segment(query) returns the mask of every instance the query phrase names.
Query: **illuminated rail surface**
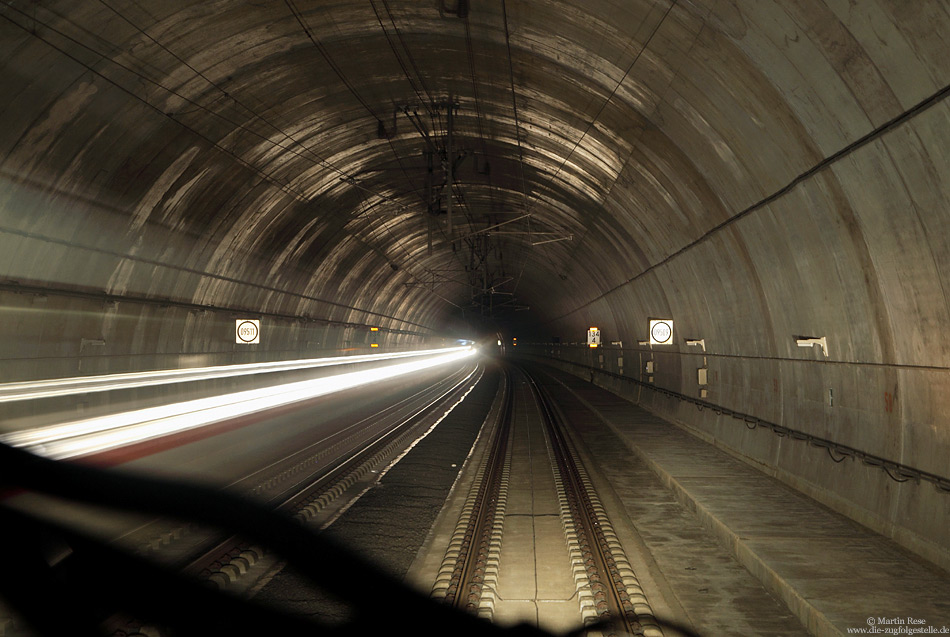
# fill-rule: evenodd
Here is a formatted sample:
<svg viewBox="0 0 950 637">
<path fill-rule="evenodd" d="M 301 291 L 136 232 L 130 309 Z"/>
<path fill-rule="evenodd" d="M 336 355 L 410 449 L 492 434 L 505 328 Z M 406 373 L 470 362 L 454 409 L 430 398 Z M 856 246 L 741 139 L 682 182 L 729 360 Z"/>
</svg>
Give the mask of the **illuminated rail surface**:
<svg viewBox="0 0 950 637">
<path fill-rule="evenodd" d="M 264 501 L 268 506 L 320 527 L 327 525 L 364 490 L 381 478 L 389 464 L 443 418 L 480 379 L 483 369 L 466 366 L 447 378 L 369 416 L 341 427 L 325 438 L 233 482 L 227 488 Z M 263 549 L 235 536 L 224 537 L 205 533 L 189 533 L 179 527 L 171 527 L 163 520 L 149 524 L 148 537 L 153 538 L 146 548 L 157 549 L 175 557 L 178 566 L 187 572 L 223 587 L 231 586 L 254 565 L 260 573 L 274 563 Z M 116 635 L 128 633 L 129 625 L 116 625 Z"/>
<path fill-rule="evenodd" d="M 576 531 L 575 540 L 590 588 L 596 619 L 607 624 L 606 635 L 623 634 L 660 634 L 656 620 L 631 567 L 589 480 L 584 467 L 567 433 L 565 421 L 558 413 L 550 396 L 545 393 L 533 378 L 529 376 L 528 381 L 537 400 L 555 457 L 564 497 L 568 505 L 570 521 Z"/>
<path fill-rule="evenodd" d="M 444 565 L 444 589 L 439 589 L 438 597 L 458 608 L 478 614 L 493 549 L 498 540 L 498 532 L 504 514 L 499 509 L 507 478 L 506 463 L 508 446 L 512 424 L 513 395 L 510 374 L 506 369 L 500 393 L 500 408 L 493 422 L 485 424 L 493 427 L 491 433 L 491 451 L 486 459 L 478 469 L 479 473 L 456 531 L 456 537 L 453 542 L 458 552 L 457 558 Z"/>
<path fill-rule="evenodd" d="M 242 439 L 226 427 L 227 442 L 212 434 L 198 444 L 227 454 L 228 445 L 246 447 L 276 427 L 274 418 L 303 422 L 295 430 L 312 431 L 308 438 L 292 435 L 289 443 L 247 453 L 249 461 L 197 472 L 229 492 L 239 493 L 304 520 L 325 520 L 384 472 L 388 464 L 454 408 L 483 373 L 466 347 L 412 355 L 360 357 L 362 363 L 394 358 L 407 359 L 382 368 L 349 372 L 284 386 L 168 405 L 141 413 L 121 413 L 85 421 L 56 424 L 4 435 L 4 442 L 55 458 L 79 456 L 93 463 L 144 444 L 152 445 L 147 451 L 126 456 L 127 465 L 153 472 L 167 462 L 176 475 L 189 470 L 179 468 L 178 461 L 199 466 L 215 459 L 174 445 L 182 429 L 166 425 L 177 418 L 188 423 L 188 429 L 218 431 L 215 426 L 253 423 Z M 8 498 L 7 502 L 30 512 L 44 512 L 94 531 L 133 551 L 225 586 L 263 556 L 263 551 L 242 541 L 175 521 L 119 515 L 114 518 L 70 509 L 51 511 L 48 500 L 27 493 Z M 113 446 L 100 440 L 102 433 L 121 432 L 124 445 Z M 0 613 L 0 624 L 8 635 L 25 631 Z M 125 634 L 136 627 L 116 624 L 116 634 Z M 159 373 L 150 379 L 165 382 L 166 373 Z M 72 444 L 71 453 L 63 452 L 62 444 Z M 364 393 L 367 384 L 372 384 L 373 396 Z M 218 368 L 218 375 L 235 370 Z M 136 375 L 136 384 L 149 375 Z M 160 427 L 158 434 L 148 427 Z M 323 421 L 313 415 L 323 413 Z"/>
<path fill-rule="evenodd" d="M 468 612 L 494 620 L 492 599 L 505 525 L 505 503 L 510 475 L 510 448 L 516 425 L 514 415 L 517 400 L 543 430 L 545 443 L 551 451 L 563 526 L 576 588 L 574 628 L 585 623 L 604 635 L 663 635 L 614 534 L 571 441 L 557 407 L 536 380 L 523 369 L 508 366 L 482 433 L 489 451 L 470 469 L 479 473 L 459 522 L 450 552 L 458 556 L 444 562 L 434 596 Z M 394 403 L 355 418 L 348 416 L 327 429 L 327 435 L 232 478 L 224 487 L 323 528 L 331 523 L 419 438 L 433 429 L 450 410 L 458 406 L 484 374 L 483 368 L 468 361 L 438 381 L 418 388 Z M 117 536 L 117 542 L 225 588 L 243 580 L 246 587 L 268 567 L 264 550 L 236 537 L 228 537 L 166 520 L 145 520 Z M 113 623 L 116 636 L 136 629 L 134 621 L 117 617 Z"/>
<path fill-rule="evenodd" d="M 486 453 L 479 465 L 432 594 L 456 607 L 494 620 L 499 574 L 502 568 L 505 519 L 511 468 L 510 450 L 515 426 L 515 382 L 530 387 L 530 392 L 521 392 L 516 400 L 533 402 L 530 407 L 521 406 L 522 412 L 532 413 L 538 418 L 551 454 L 561 512 L 561 519 L 570 555 L 570 567 L 576 588 L 577 625 L 585 624 L 597 630 L 590 634 L 617 635 L 663 635 L 662 631 L 600 503 L 567 431 L 567 425 L 551 398 L 525 369 L 513 367 L 506 371 L 493 420 L 485 423 L 491 430 Z M 521 576 L 531 578 L 534 572 Z"/>
</svg>

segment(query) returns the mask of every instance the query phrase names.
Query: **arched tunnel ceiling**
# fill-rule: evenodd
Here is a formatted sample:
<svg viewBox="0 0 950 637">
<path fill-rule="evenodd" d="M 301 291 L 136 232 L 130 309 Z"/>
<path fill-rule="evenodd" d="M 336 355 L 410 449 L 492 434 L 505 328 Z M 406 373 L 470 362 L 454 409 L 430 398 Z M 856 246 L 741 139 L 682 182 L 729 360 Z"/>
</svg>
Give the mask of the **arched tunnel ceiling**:
<svg viewBox="0 0 950 637">
<path fill-rule="evenodd" d="M 928 185 L 929 200 L 888 196 L 891 182 L 912 192 L 948 166 L 935 138 L 946 135 L 948 5 L 942 2 L 795 0 L 767 2 L 692 1 L 408 0 L 242 2 L 22 1 L 0 7 L 2 74 L 3 232 L 11 237 L 4 267 L 8 279 L 186 300 L 201 305 L 256 304 L 280 311 L 432 329 L 460 316 L 517 325 L 548 335 L 577 332 L 590 321 L 606 323 L 619 335 L 622 322 L 688 310 L 695 324 L 757 317 L 748 335 L 759 352 L 775 353 L 776 331 L 837 321 L 855 325 L 851 356 L 893 360 L 892 317 L 879 315 L 890 299 L 885 262 L 906 250 L 900 239 L 883 247 L 875 237 L 888 231 L 884 207 L 915 218 L 907 242 L 925 237 L 946 218 L 947 187 Z M 930 234 L 933 287 L 919 292 L 933 321 L 947 316 L 940 257 L 948 233 Z M 809 259 L 837 282 L 829 290 L 810 278 Z M 781 298 L 795 298 L 795 317 L 777 318 Z M 928 339 L 911 336 L 905 351 L 925 352 Z M 819 308 L 836 296 L 845 296 L 838 315 Z M 902 175 L 896 154 L 920 164 Z"/>
</svg>

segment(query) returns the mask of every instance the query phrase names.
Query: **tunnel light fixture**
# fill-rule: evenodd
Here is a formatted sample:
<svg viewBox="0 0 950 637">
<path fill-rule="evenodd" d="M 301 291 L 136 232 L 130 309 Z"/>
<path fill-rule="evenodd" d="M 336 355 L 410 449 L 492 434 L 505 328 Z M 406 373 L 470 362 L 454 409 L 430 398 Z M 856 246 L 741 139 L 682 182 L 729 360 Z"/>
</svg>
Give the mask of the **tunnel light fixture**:
<svg viewBox="0 0 950 637">
<path fill-rule="evenodd" d="M 126 389 L 240 376 L 253 374 L 288 371 L 339 365 L 390 360 L 404 358 L 421 357 L 461 350 L 466 348 L 443 348 L 417 351 L 321 358 L 194 368 L 137 372 L 0 384 L 0 403 Z"/>
<path fill-rule="evenodd" d="M 338 374 L 333 376 L 238 392 L 27 430 L 1 435 L 0 441 L 53 459 L 63 459 L 90 455 L 170 435 L 239 417 L 424 370 L 461 360 L 476 353 L 472 347 L 464 347 L 415 360 L 382 367 Z"/>
<path fill-rule="evenodd" d="M 686 346 L 700 346 L 705 353 L 705 343 L 704 339 L 685 339 Z"/>
<path fill-rule="evenodd" d="M 826 358 L 828 355 L 827 337 L 795 336 L 796 346 L 803 347 L 813 347 L 815 344 L 820 346 L 823 354 Z"/>
</svg>

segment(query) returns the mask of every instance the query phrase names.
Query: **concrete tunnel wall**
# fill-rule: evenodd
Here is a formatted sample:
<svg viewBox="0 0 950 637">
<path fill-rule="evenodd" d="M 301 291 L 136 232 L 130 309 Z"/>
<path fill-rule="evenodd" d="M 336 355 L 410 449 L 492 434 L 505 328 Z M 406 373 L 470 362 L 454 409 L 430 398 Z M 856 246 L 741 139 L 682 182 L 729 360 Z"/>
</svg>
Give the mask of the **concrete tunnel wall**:
<svg viewBox="0 0 950 637">
<path fill-rule="evenodd" d="M 950 473 L 950 423 L 948 417 L 950 206 L 948 11 L 946 3 L 870 0 L 849 4 L 806 0 L 746 3 L 546 2 L 472 3 L 464 19 L 439 10 L 439 3 L 160 3 L 148 10 L 116 3 L 7 4 L 0 11 L 0 115 L 0 312 L 7 327 L 0 339 L 4 381 L 278 357 L 360 343 L 368 325 L 380 325 L 396 347 L 430 343 L 484 308 L 467 309 L 476 276 L 497 279 L 529 312 L 495 317 L 496 327 L 529 340 L 581 341 L 590 324 L 627 349 L 645 337 L 648 318 L 673 318 L 676 344 L 657 355 L 656 385 L 695 396 L 698 353 L 683 338 L 705 338 L 710 378 L 708 401 L 947 477 Z M 945 567 L 950 567 L 950 496 L 925 483 L 899 482 L 857 463 L 832 464 L 822 451 L 752 432 L 685 404 L 651 399 L 647 406 L 717 441 L 777 476 Z M 419 199 L 421 139 L 393 105 L 450 96 L 460 103 L 456 139 L 491 161 L 491 173 L 461 172 L 467 229 L 511 219 L 498 211 L 531 212 L 526 229 L 572 239 L 533 247 L 530 236 L 496 237 L 483 271 L 470 271 L 441 225 L 431 252 Z M 233 345 L 233 320 L 251 311 L 275 328 L 263 345 L 246 352 Z M 795 335 L 826 336 L 829 355 L 795 346 Z"/>
<path fill-rule="evenodd" d="M 624 352 L 605 351 L 607 363 L 617 370 L 616 357 L 624 357 L 627 373 L 635 374 L 652 352 L 635 345 L 646 338 L 649 318 L 673 318 L 675 343 L 669 348 L 655 347 L 656 384 L 696 397 L 699 391 L 697 368 L 704 366 L 701 348 L 684 344 L 686 339 L 704 339 L 708 355 L 708 401 L 945 477 L 950 463 L 950 439 L 946 406 L 948 353 L 946 287 L 948 268 L 947 184 L 925 176 L 950 174 L 943 149 L 950 140 L 946 104 L 915 116 L 864 145 L 666 263 L 593 301 L 555 331 L 581 341 L 588 324 L 601 327 L 604 341 L 622 341 Z M 949 497 L 926 483 L 896 482 L 881 471 L 856 462 L 834 465 L 821 449 L 749 430 L 734 420 L 647 392 L 645 407 L 691 427 L 820 500 L 947 567 Z M 827 358 L 818 345 L 804 350 L 795 344 L 795 335 L 825 336 L 829 345 Z M 563 349 L 580 362 L 590 363 L 587 352 Z"/>
</svg>

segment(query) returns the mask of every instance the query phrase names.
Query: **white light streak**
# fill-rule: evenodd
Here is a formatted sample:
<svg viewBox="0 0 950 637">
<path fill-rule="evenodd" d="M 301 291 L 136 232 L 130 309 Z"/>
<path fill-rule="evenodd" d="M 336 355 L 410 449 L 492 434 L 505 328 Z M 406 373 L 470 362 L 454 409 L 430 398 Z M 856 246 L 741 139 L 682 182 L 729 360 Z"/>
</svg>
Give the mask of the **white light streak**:
<svg viewBox="0 0 950 637">
<path fill-rule="evenodd" d="M 289 371 L 330 366 L 425 356 L 462 350 L 466 348 L 445 348 L 439 349 L 392 353 L 335 357 L 194 368 L 125 373 L 0 384 L 0 403 L 134 388 L 274 372 Z"/>
<path fill-rule="evenodd" d="M 470 347 L 439 350 L 437 355 L 384 367 L 339 374 L 333 376 L 244 391 L 38 428 L 1 435 L 0 441 L 50 458 L 63 459 L 93 454 L 247 415 L 453 362 L 473 355 L 477 351 Z"/>
</svg>

